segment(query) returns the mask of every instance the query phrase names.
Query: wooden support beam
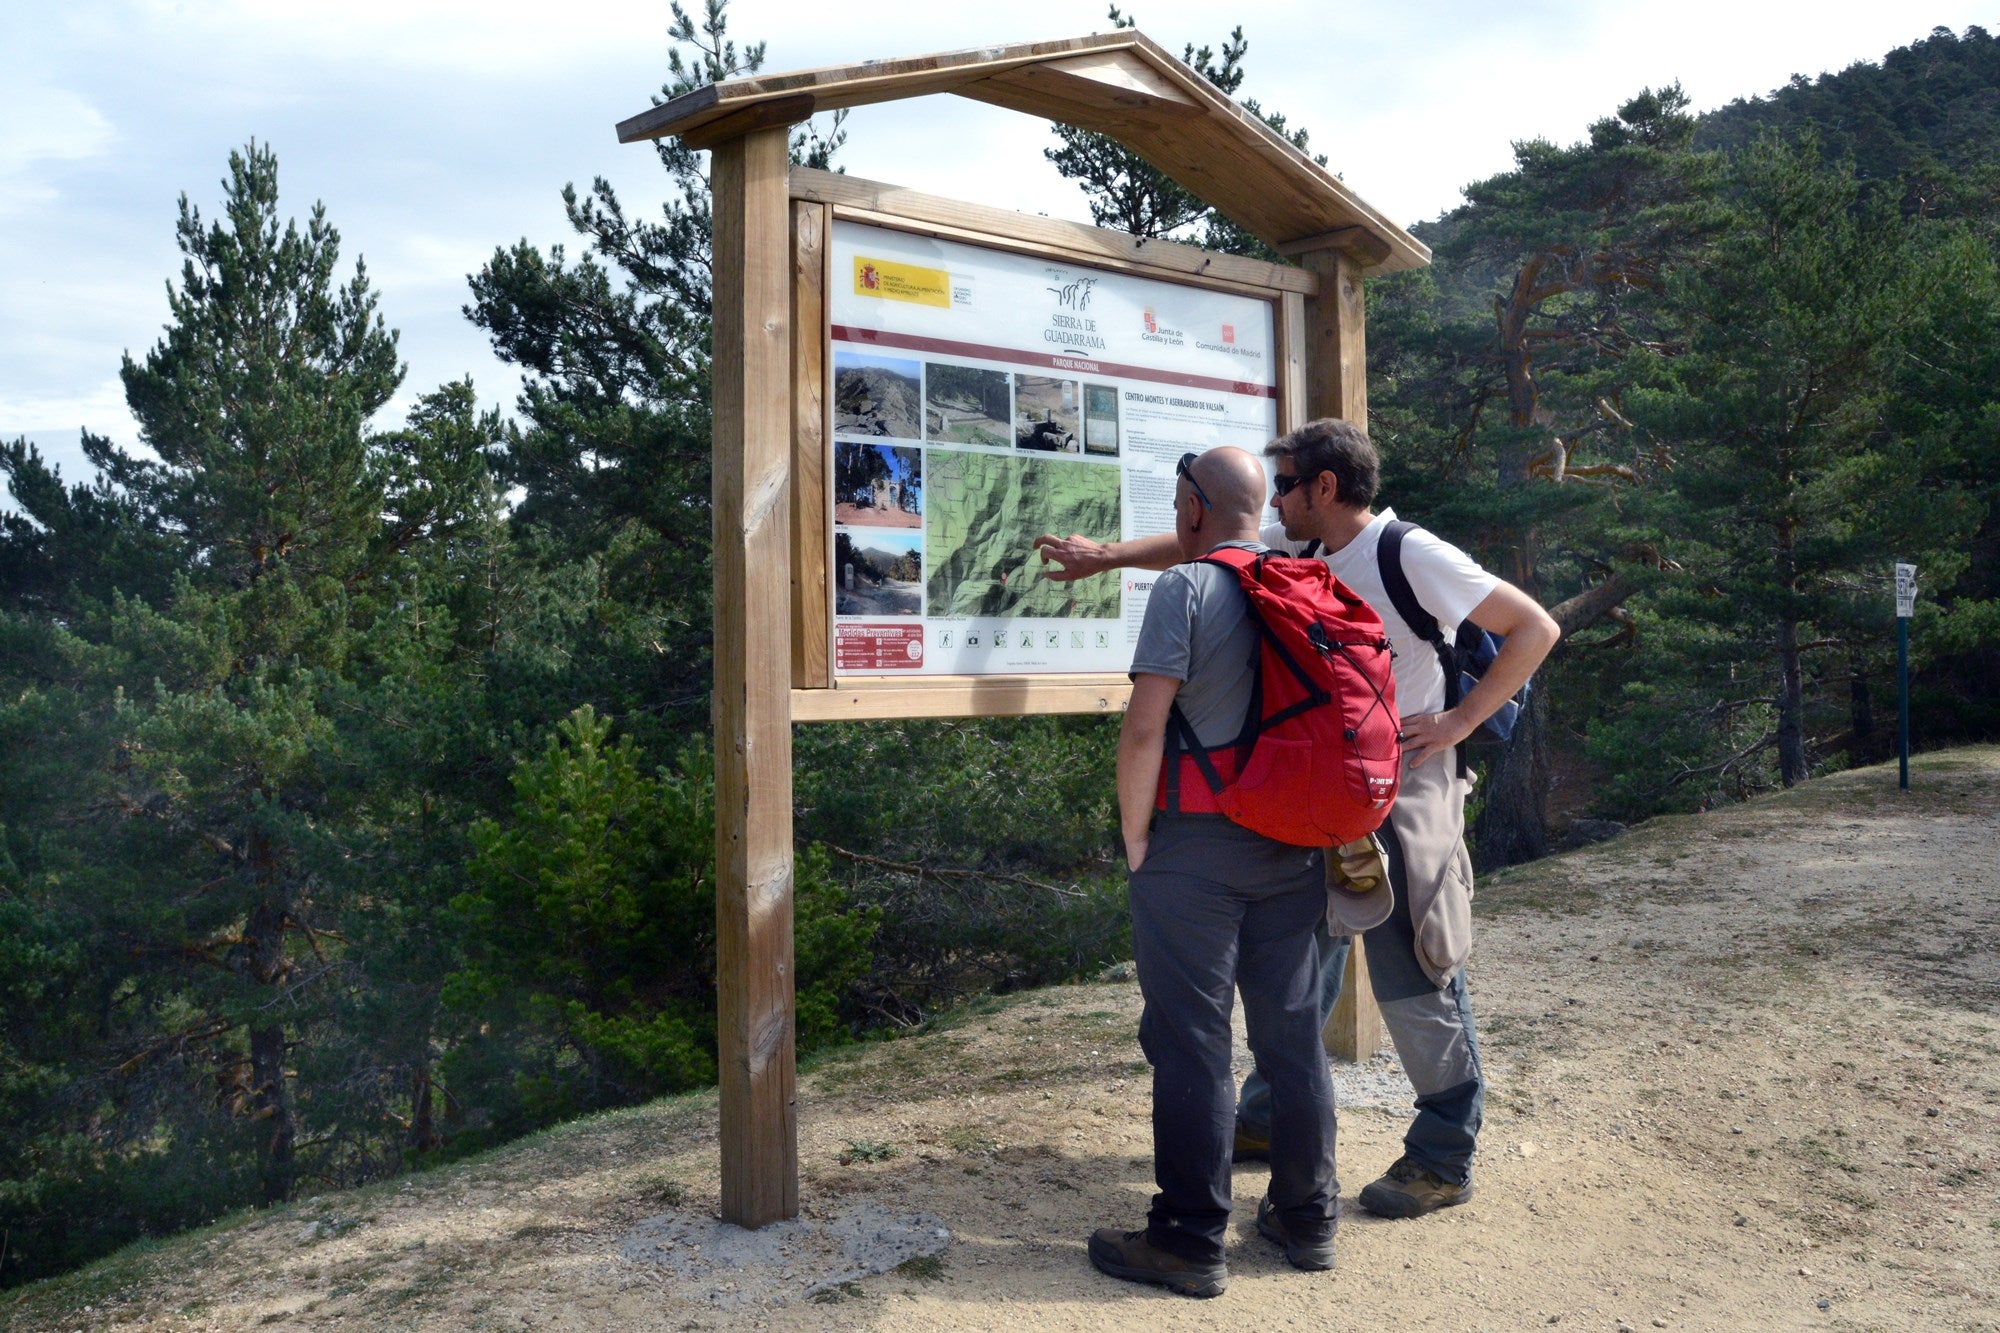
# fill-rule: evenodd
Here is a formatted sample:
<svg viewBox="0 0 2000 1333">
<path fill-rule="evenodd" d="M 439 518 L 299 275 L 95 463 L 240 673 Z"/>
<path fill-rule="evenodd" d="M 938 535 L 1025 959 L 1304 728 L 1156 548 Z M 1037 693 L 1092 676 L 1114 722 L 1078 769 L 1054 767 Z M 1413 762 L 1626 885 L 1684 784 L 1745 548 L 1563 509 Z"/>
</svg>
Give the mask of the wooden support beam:
<svg viewBox="0 0 2000 1333">
<path fill-rule="evenodd" d="M 1347 251 L 1366 268 L 1380 264 L 1390 257 L 1391 251 L 1387 244 L 1363 227 L 1348 227 L 1284 243 L 1275 248 L 1287 258 L 1297 259 L 1312 251 L 1332 248 Z"/>
<path fill-rule="evenodd" d="M 827 312 L 831 210 L 824 204 L 795 199 L 792 204 L 793 274 L 791 526 L 795 564 L 792 573 L 792 685 L 796 688 L 827 688 L 833 683 L 830 655 L 831 616 L 827 566 L 830 543 L 829 439 L 826 391 L 830 339 Z"/>
<path fill-rule="evenodd" d="M 1051 61 L 1038 67 L 1060 76 L 1103 87 L 1110 98 L 1128 97 L 1123 105 L 1145 107 L 1167 103 L 1196 110 L 1199 104 L 1130 49 L 1094 52 Z"/>
<path fill-rule="evenodd" d="M 1125 676 L 935 676 L 836 682 L 832 689 L 797 689 L 792 692 L 792 717 L 797 722 L 934 717 L 1019 716 L 1061 713 L 1123 713 L 1130 699 L 1131 681 Z"/>
<path fill-rule="evenodd" d="M 1160 124 L 1196 120 L 1205 114 L 1203 107 L 1130 51 L 1098 53 L 1061 62 L 1023 66 L 955 89 L 961 95 L 1067 123 L 1116 121 L 1127 125 L 1140 124 L 1156 129 Z"/>
<path fill-rule="evenodd" d="M 1307 339 L 1307 408 L 1311 418 L 1336 417 L 1366 428 L 1367 412 L 1364 293 L 1361 264 L 1349 253 L 1338 248 L 1317 248 L 1299 256 L 1302 267 L 1319 275 L 1319 290 L 1306 301 Z"/>
<path fill-rule="evenodd" d="M 743 107 L 697 129 L 691 129 L 680 137 L 685 145 L 698 151 L 710 150 L 725 141 L 767 128 L 784 128 L 789 134 L 790 127 L 814 114 L 814 101 L 809 95 L 794 95 Z"/>
<path fill-rule="evenodd" d="M 798 1213 L 794 1018 L 792 772 L 789 691 L 792 676 L 788 480 L 793 444 L 791 377 L 791 216 L 787 187 L 789 126 L 776 125 L 715 145 L 711 167 L 713 206 L 713 449 L 714 696 L 717 875 L 718 1057 L 721 1133 L 721 1209 L 724 1220 L 752 1229 Z"/>
<path fill-rule="evenodd" d="M 1383 1033 L 1379 1007 L 1373 993 L 1362 937 L 1353 935 L 1342 988 L 1322 1035 L 1325 1048 L 1334 1058 L 1358 1064 L 1370 1058 L 1381 1049 Z"/>
</svg>

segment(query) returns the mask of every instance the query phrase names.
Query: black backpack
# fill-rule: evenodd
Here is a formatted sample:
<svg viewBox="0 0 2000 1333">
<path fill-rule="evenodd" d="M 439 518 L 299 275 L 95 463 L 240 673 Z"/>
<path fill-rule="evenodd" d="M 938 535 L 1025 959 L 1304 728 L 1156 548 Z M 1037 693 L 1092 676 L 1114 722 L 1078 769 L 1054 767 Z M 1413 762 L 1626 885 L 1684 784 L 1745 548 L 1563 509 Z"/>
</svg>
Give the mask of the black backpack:
<svg viewBox="0 0 2000 1333">
<path fill-rule="evenodd" d="M 1394 608 L 1417 635 L 1429 642 L 1436 652 L 1444 674 L 1447 709 L 1454 707 L 1477 684 L 1498 654 L 1505 637 L 1488 632 L 1467 619 L 1459 624 L 1453 643 L 1445 641 L 1438 620 L 1421 605 L 1403 569 L 1400 552 L 1405 534 L 1417 526 L 1399 519 L 1385 525 L 1378 547 L 1378 570 Z M 1532 688 L 1532 680 L 1476 729 L 1467 744 L 1500 744 L 1509 739 Z M 1458 776 L 1467 776 L 1468 769 L 1462 744 L 1458 758 Z M 1315 555 L 1321 544 L 1315 539 L 1302 554 Z"/>
<path fill-rule="evenodd" d="M 1403 568 L 1400 551 L 1405 535 L 1417 525 L 1398 520 L 1385 525 L 1378 548 L 1378 569 L 1393 606 L 1418 636 L 1429 642 L 1437 654 L 1445 678 L 1446 708 L 1452 708 L 1479 682 L 1499 652 L 1505 638 L 1485 630 L 1468 619 L 1460 623 L 1453 642 L 1446 642 L 1437 619 L 1420 604 Z M 1509 739 L 1532 687 L 1532 680 L 1479 726 L 1467 742 L 1475 744 L 1499 744 Z M 1466 768 L 1462 746 L 1458 764 L 1462 776 Z"/>
</svg>

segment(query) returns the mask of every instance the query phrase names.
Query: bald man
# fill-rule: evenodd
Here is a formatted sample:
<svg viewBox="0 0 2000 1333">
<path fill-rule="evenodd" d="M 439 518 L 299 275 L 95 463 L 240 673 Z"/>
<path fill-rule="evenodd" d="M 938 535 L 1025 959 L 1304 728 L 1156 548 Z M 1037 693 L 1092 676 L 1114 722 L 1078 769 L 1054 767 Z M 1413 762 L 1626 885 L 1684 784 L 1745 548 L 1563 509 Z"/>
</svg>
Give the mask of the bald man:
<svg viewBox="0 0 2000 1333">
<path fill-rule="evenodd" d="M 1259 633 L 1234 570 L 1197 561 L 1224 545 L 1264 552 L 1258 532 L 1267 486 L 1258 458 L 1228 447 L 1181 458 L 1175 488 L 1175 536 L 1182 561 L 1160 574 L 1149 599 L 1132 666 L 1133 693 L 1119 738 L 1117 780 L 1138 978 L 1144 1000 L 1139 1037 L 1153 1071 L 1154 1199 L 1143 1230 L 1099 1229 L 1088 1242 L 1091 1261 L 1104 1273 L 1197 1296 L 1217 1296 L 1228 1284 L 1223 1241 L 1231 1206 L 1231 1161 L 1235 1091 L 1230 1065 L 1232 990 L 1241 992 L 1251 1051 L 1273 1090 L 1272 1182 L 1258 1209 L 1257 1228 L 1303 1270 L 1331 1268 L 1337 1187 L 1334 1170 L 1335 1122 L 1327 1063 L 1320 1043 L 1318 926 L 1327 909 L 1323 853 L 1270 840 L 1219 815 L 1158 809 L 1170 713 L 1177 708 L 1204 748 L 1236 740 L 1253 696 Z"/>
</svg>

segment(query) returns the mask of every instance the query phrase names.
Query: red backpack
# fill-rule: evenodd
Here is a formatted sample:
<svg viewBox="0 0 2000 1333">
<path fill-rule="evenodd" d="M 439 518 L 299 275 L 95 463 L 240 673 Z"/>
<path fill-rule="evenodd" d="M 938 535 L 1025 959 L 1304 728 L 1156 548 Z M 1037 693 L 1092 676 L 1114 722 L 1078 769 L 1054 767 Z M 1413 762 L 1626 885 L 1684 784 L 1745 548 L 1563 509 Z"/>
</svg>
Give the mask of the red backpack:
<svg viewBox="0 0 2000 1333">
<path fill-rule="evenodd" d="M 1155 808 L 1182 813 L 1217 813 L 1277 841 L 1300 846 L 1340 846 L 1372 832 L 1384 822 L 1399 786 L 1401 747 L 1389 645 L 1380 617 L 1317 559 L 1258 553 L 1239 547 L 1221 547 L 1203 560 L 1235 571 L 1260 630 L 1257 675 L 1243 730 L 1235 741 L 1205 750 L 1178 705 L 1173 708 Z"/>
</svg>

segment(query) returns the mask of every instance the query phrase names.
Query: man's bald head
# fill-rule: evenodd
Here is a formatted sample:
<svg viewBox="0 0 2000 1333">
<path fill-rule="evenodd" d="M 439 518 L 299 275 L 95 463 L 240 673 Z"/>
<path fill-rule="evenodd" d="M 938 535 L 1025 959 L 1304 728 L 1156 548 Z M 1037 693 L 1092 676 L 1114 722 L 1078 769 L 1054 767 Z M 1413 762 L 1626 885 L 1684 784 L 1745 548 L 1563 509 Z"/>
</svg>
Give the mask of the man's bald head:
<svg viewBox="0 0 2000 1333">
<path fill-rule="evenodd" d="M 1209 501 L 1212 520 L 1232 532 L 1215 540 L 1232 540 L 1245 528 L 1254 536 L 1260 527 L 1268 486 L 1263 466 L 1256 456 L 1240 448 L 1224 445 L 1200 455 L 1191 465 L 1190 471 Z"/>
</svg>

